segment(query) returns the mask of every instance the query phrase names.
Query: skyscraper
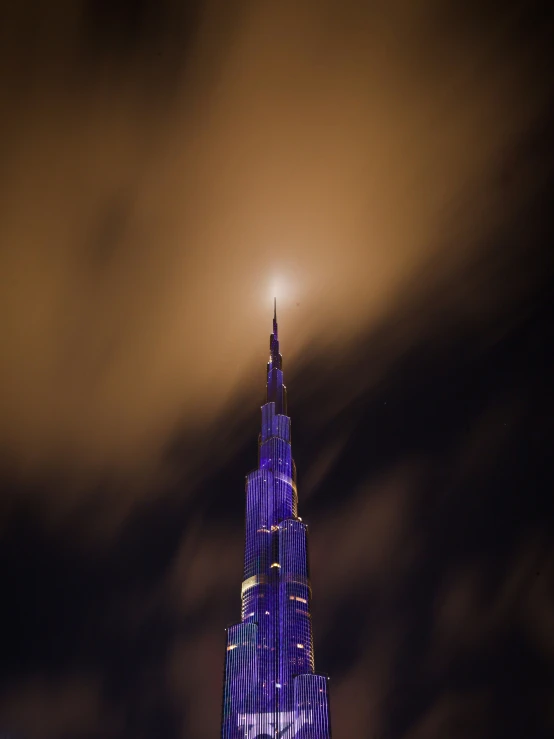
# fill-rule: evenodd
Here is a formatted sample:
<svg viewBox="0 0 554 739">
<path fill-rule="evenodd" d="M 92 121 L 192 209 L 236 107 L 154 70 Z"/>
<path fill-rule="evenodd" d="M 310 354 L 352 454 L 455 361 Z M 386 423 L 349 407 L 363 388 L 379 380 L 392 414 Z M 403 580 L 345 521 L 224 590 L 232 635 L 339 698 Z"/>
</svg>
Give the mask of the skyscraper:
<svg viewBox="0 0 554 739">
<path fill-rule="evenodd" d="M 246 532 L 241 622 L 228 628 L 223 697 L 222 739 L 329 739 L 331 735 L 328 696 L 328 677 L 315 674 L 311 617 L 311 593 L 307 557 L 307 527 L 297 515 L 296 471 L 291 450 L 291 424 L 287 412 L 287 396 L 284 384 L 275 305 L 267 374 L 267 401 L 262 407 L 261 430 L 258 443 L 258 467 L 246 477 Z"/>
</svg>

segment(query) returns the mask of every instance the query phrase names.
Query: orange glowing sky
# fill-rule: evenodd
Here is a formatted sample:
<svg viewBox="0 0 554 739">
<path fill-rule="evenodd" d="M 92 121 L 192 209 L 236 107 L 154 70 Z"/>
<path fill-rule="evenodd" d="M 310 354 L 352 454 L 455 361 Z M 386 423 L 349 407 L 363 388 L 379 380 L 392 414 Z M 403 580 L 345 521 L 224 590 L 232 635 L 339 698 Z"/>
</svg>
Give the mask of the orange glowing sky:
<svg viewBox="0 0 554 739">
<path fill-rule="evenodd" d="M 492 28 L 457 10 L 444 14 L 439 3 L 428 0 L 415 4 L 404 1 L 365 9 L 354 3 L 239 4 L 228 24 L 218 2 L 203 5 L 192 40 L 178 48 L 179 33 L 169 30 L 178 5 L 168 4 L 160 56 L 146 44 L 118 59 L 105 50 L 86 67 L 81 36 L 84 22 L 75 3 L 61 3 L 36 43 L 35 56 L 18 90 L 5 99 L 2 112 L 10 133 L 1 140 L 4 180 L 0 216 L 4 249 L 1 256 L 3 334 L 0 435 L 16 466 L 29 471 L 68 452 L 77 466 L 109 464 L 128 469 L 139 456 L 155 458 L 160 443 L 181 416 L 212 417 L 264 353 L 272 295 L 277 294 L 287 361 L 292 363 L 309 340 L 347 342 L 369 324 L 379 324 L 411 284 L 424 291 L 430 265 L 449 269 L 481 245 L 511 202 L 512 194 L 494 187 L 495 179 L 544 102 L 545 89 L 532 83 L 537 39 L 512 47 L 519 16 L 513 12 Z M 10 10 L 13 30 L 21 26 L 24 10 Z M 3 55 L 18 58 L 13 38 Z M 535 184 L 518 182 L 517 197 Z"/>
</svg>

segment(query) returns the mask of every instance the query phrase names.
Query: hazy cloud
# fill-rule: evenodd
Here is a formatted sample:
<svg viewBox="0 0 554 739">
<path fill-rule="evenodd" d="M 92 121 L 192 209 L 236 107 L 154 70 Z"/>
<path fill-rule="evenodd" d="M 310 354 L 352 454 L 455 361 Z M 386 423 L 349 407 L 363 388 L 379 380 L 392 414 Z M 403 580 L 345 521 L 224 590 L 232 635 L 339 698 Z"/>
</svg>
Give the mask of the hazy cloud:
<svg viewBox="0 0 554 739">
<path fill-rule="evenodd" d="M 199 424 L 213 417 L 263 354 L 270 298 L 277 291 L 288 361 L 294 362 L 309 336 L 320 335 L 329 344 L 355 325 L 378 324 L 410 279 L 427 280 L 415 270 L 434 252 L 447 264 L 483 239 L 515 197 L 509 187 L 491 188 L 540 110 L 546 95 L 540 84 L 530 87 L 540 37 L 518 39 L 520 8 L 509 11 L 493 30 L 470 22 L 472 14 L 431 2 L 362 9 L 358 4 L 314 3 L 247 8 L 238 2 L 225 29 L 221 4 L 167 4 L 68 4 L 45 25 L 46 5 L 35 8 L 34 54 L 10 41 L 5 54 L 5 69 L 16 91 L 4 101 L 9 133 L 3 140 L 4 186 L 1 206 L 4 344 L 2 355 L 2 444 L 8 465 L 26 475 L 53 462 L 86 473 L 107 466 L 139 478 L 156 465 L 167 435 L 183 415 Z M 171 67 L 181 69 L 168 96 L 157 94 Z M 23 14 L 10 10 L 13 38 L 23 33 Z M 517 198 L 525 184 L 516 159 Z M 28 54 L 25 70 L 10 64 Z"/>
</svg>

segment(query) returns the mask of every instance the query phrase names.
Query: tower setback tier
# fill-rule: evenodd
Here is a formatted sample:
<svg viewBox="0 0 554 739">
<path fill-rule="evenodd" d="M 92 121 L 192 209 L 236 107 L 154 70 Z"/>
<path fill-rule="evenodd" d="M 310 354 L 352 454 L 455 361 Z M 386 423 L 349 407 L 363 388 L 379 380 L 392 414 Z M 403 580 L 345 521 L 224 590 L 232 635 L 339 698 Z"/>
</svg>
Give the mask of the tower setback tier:
<svg viewBox="0 0 554 739">
<path fill-rule="evenodd" d="M 242 607 L 241 622 L 227 628 L 221 739 L 330 739 L 328 678 L 315 673 L 311 613 L 311 594 L 307 550 L 307 527 L 297 516 L 296 472 L 291 450 L 291 425 L 287 410 L 287 392 L 283 382 L 282 357 L 279 351 L 278 329 L 275 309 L 267 370 L 267 402 L 263 405 L 259 443 L 258 468 L 247 475 L 244 571 L 241 593 Z"/>
</svg>

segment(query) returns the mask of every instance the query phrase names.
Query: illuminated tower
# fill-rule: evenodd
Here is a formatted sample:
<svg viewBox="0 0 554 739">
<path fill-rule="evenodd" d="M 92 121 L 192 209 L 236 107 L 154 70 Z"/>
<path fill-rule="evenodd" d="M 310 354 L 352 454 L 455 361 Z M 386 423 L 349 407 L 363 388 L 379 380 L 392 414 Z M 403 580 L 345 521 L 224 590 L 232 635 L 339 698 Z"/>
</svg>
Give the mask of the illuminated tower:
<svg viewBox="0 0 554 739">
<path fill-rule="evenodd" d="M 283 376 L 275 307 L 267 371 L 267 402 L 263 405 L 257 469 L 246 476 L 246 532 L 241 622 L 228 628 L 221 739 L 329 739 L 331 735 L 328 699 L 328 678 L 315 673 L 310 605 L 311 595 L 307 558 L 307 527 L 297 515 L 296 472 L 291 450 L 290 419 L 287 415 L 287 399 Z"/>
</svg>

